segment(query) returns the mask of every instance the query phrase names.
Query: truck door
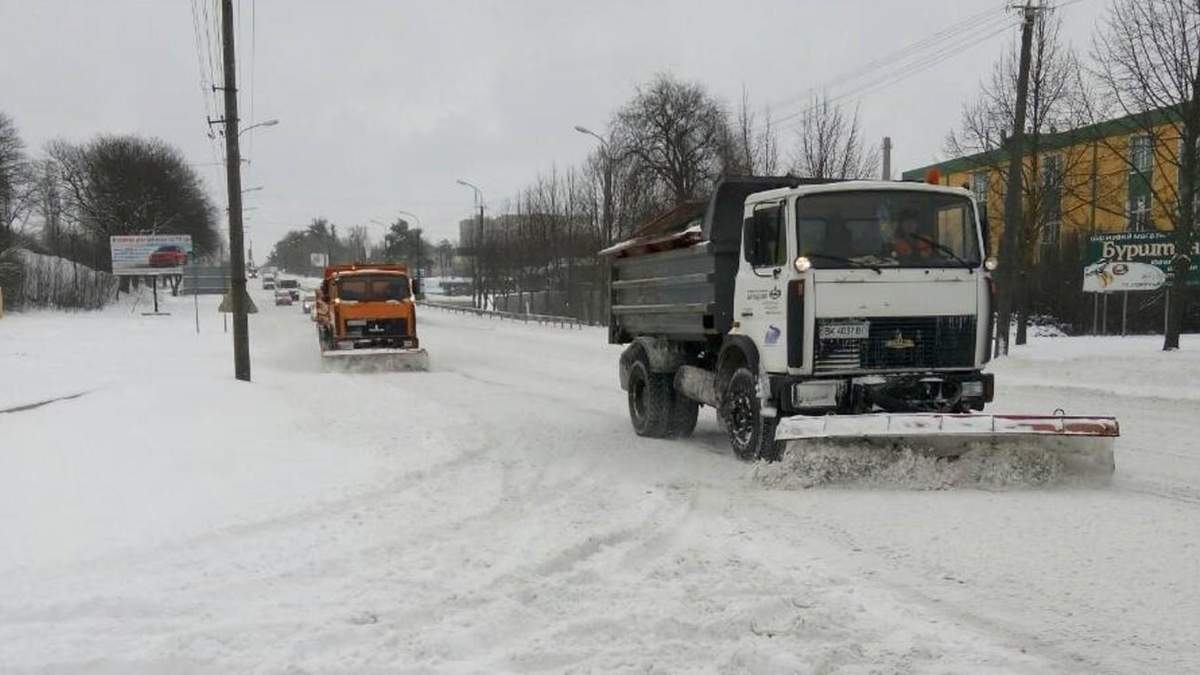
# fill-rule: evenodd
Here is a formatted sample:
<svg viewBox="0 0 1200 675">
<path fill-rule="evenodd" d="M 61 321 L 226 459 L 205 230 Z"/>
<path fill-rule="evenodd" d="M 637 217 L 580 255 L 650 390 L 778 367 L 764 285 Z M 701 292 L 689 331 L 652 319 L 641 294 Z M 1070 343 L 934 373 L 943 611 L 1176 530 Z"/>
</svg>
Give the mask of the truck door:
<svg viewBox="0 0 1200 675">
<path fill-rule="evenodd" d="M 785 271 L 788 258 L 785 201 L 755 204 L 747 213 L 743 225 L 742 251 L 734 298 L 734 319 L 738 324 L 737 332 L 750 338 L 758 348 L 761 368 L 767 372 L 782 372 L 787 370 L 787 362 L 786 279 Z"/>
</svg>

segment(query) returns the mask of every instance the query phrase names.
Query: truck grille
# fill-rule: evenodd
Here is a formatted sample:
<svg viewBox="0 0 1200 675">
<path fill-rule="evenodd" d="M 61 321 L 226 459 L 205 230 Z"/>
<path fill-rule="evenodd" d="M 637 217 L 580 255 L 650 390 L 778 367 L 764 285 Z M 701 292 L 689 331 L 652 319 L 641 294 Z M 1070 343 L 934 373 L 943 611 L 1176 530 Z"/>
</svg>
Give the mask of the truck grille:
<svg viewBox="0 0 1200 675">
<path fill-rule="evenodd" d="M 869 326 L 867 339 L 821 339 L 822 326 L 826 324 L 855 323 L 861 320 L 846 318 L 817 319 L 814 373 L 824 373 L 848 371 L 972 367 L 974 363 L 976 336 L 976 321 L 974 315 L 957 316 L 913 317 L 879 317 L 867 319 Z"/>
<path fill-rule="evenodd" d="M 376 319 L 365 320 L 365 324 L 353 325 L 357 322 L 352 319 L 347 321 L 346 332 L 347 337 L 362 338 L 368 338 L 398 336 L 406 336 L 408 332 L 406 319 L 402 318 Z"/>
</svg>

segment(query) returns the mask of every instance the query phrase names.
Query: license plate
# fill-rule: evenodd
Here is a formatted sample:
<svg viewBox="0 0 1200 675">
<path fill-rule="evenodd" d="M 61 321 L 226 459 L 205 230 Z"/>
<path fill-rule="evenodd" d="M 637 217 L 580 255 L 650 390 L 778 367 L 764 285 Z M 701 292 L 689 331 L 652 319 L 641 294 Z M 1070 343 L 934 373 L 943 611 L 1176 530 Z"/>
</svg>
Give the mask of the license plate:
<svg viewBox="0 0 1200 675">
<path fill-rule="evenodd" d="M 819 337 L 823 339 L 845 340 L 856 339 L 867 339 L 869 336 L 869 322 L 857 322 L 853 323 L 822 324 Z"/>
</svg>

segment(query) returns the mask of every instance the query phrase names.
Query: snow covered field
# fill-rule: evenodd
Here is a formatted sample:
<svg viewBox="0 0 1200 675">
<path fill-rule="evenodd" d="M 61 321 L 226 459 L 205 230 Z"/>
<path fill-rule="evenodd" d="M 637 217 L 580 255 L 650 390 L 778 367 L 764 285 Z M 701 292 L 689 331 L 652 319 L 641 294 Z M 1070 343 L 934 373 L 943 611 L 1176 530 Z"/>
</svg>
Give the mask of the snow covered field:
<svg viewBox="0 0 1200 675">
<path fill-rule="evenodd" d="M 1123 422 L 1112 486 L 925 490 L 900 487 L 831 486 L 791 490 L 765 487 L 758 469 L 734 460 L 709 411 L 690 441 L 653 441 L 632 435 L 616 375 L 617 354 L 600 329 L 568 330 L 423 311 L 419 330 L 434 362 L 430 373 L 355 374 L 321 373 L 311 322 L 297 307 L 276 307 L 251 284 L 261 313 L 251 318 L 254 384 L 237 383 L 214 297 L 201 299 L 201 335 L 195 335 L 191 299 L 167 299 L 168 317 L 146 317 L 124 305 L 96 313 L 8 315 L 0 323 L 0 411 L 63 396 L 81 396 L 0 415 L 0 672 L 65 673 L 719 672 L 724 673 L 1200 673 L 1200 342 L 1185 337 L 1185 352 L 1162 354 L 1158 338 L 1041 339 L 997 365 L 998 411 L 1118 414 Z"/>
</svg>

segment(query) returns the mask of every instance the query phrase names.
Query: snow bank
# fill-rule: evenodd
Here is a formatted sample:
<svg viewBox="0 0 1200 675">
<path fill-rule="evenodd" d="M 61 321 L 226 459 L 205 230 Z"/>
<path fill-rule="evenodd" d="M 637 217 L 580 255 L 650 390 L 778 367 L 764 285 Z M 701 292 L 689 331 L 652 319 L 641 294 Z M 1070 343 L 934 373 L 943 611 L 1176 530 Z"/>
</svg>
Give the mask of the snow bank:
<svg viewBox="0 0 1200 675">
<path fill-rule="evenodd" d="M 778 489 L 802 489 L 828 485 L 936 490 L 960 487 L 1006 488 L 1021 487 L 1040 487 L 1066 483 L 1079 484 L 1080 478 L 1065 474 L 1063 461 L 1056 453 L 1028 443 L 1010 443 L 995 447 L 977 444 L 956 459 L 934 457 L 906 447 L 866 447 L 861 445 L 826 442 L 792 442 L 780 462 L 756 464 L 751 476 L 762 486 Z"/>
<path fill-rule="evenodd" d="M 19 275 L 20 285 L 5 297 L 5 302 L 15 308 L 33 308 L 46 307 L 96 309 L 112 301 L 115 296 L 118 280 L 111 274 L 97 271 L 84 265 L 59 257 L 40 254 L 22 249 L 15 251 L 16 264 L 20 265 L 21 271 Z"/>
</svg>

